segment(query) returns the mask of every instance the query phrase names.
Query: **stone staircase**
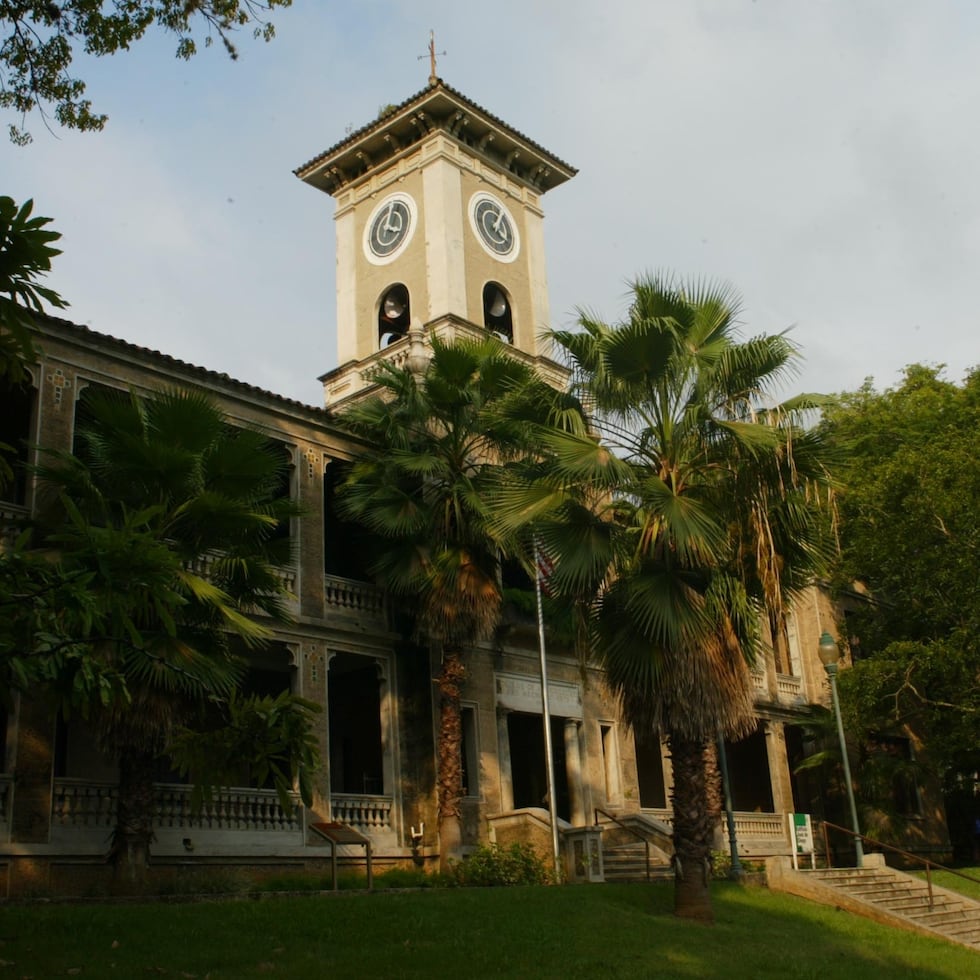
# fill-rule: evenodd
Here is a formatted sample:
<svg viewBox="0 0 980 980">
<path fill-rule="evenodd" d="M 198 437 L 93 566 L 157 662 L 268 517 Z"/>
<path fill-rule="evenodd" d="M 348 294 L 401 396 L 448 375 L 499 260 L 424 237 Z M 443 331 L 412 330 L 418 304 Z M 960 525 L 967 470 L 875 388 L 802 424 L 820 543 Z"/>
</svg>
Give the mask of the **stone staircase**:
<svg viewBox="0 0 980 980">
<path fill-rule="evenodd" d="M 605 881 L 612 882 L 646 881 L 646 848 L 642 842 L 636 842 L 603 847 L 603 866 Z M 662 863 L 663 854 L 655 847 L 651 847 L 650 880 L 669 879 L 673 877 L 673 871 L 669 864 Z"/>
<path fill-rule="evenodd" d="M 928 935 L 938 936 L 980 952 L 980 904 L 952 891 L 933 885 L 933 900 L 930 908 L 927 881 L 886 867 L 880 855 L 867 855 L 868 866 L 860 868 L 791 871 L 787 860 L 766 862 L 769 885 L 772 890 L 785 891 L 851 911 L 883 923 Z"/>
</svg>

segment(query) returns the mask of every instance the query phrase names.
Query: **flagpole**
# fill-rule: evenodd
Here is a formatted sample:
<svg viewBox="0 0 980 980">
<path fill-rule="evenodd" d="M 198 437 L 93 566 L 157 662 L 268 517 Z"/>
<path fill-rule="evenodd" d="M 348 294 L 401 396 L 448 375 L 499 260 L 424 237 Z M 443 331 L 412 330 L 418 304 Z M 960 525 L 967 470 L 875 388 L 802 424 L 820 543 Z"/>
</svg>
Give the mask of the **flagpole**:
<svg viewBox="0 0 980 980">
<path fill-rule="evenodd" d="M 557 881 L 561 881 L 561 870 L 556 786 L 554 769 L 546 656 L 546 651 L 542 597 L 542 571 L 537 542 L 535 539 L 534 546 L 535 584 L 539 645 L 542 709 L 549 807 L 552 841 L 554 869 Z"/>
</svg>

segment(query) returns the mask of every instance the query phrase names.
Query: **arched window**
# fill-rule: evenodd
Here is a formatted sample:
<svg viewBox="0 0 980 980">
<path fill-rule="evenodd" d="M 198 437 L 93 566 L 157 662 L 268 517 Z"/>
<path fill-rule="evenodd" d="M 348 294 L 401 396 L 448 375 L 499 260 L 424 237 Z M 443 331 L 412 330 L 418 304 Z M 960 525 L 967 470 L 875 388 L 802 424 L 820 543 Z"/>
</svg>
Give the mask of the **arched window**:
<svg viewBox="0 0 980 980">
<path fill-rule="evenodd" d="M 378 315 L 378 335 L 379 349 L 383 349 L 392 343 L 406 336 L 410 322 L 410 305 L 408 289 L 402 284 L 398 283 L 389 287 L 383 295 L 379 304 Z"/>
<path fill-rule="evenodd" d="M 513 344 L 513 323 L 511 302 L 505 290 L 500 284 L 491 281 L 486 284 L 483 290 L 483 304 L 484 326 L 507 344 Z"/>
</svg>

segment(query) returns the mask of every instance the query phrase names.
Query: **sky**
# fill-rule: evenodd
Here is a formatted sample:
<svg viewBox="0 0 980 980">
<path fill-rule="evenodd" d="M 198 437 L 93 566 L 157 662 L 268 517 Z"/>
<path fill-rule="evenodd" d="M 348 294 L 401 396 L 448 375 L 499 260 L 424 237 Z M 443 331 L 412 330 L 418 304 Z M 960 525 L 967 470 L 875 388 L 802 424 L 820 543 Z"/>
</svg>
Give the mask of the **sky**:
<svg viewBox="0 0 980 980">
<path fill-rule="evenodd" d="M 650 270 L 726 282 L 740 291 L 744 336 L 788 330 L 804 356 L 788 391 L 834 392 L 856 388 L 870 375 L 879 389 L 896 383 L 907 363 L 945 364 L 952 381 L 980 362 L 974 301 L 980 277 L 980 5 L 968 0 L 612 0 L 602 5 L 575 0 L 501 0 L 476 6 L 448 0 L 295 0 L 292 8 L 274 13 L 277 36 L 269 45 L 243 34 L 234 63 L 218 44 L 186 62 L 175 59 L 176 38 L 156 33 L 111 59 L 77 56 L 73 71 L 87 81 L 94 108 L 110 117 L 103 133 L 49 132 L 35 112 L 27 122 L 35 140 L 26 149 L 0 143 L 0 193 L 30 199 L 64 237 L 48 283 L 72 304 L 64 315 L 78 323 L 313 405 L 323 404 L 318 376 L 336 366 L 333 199 L 300 182 L 291 171 L 376 117 L 380 106 L 403 101 L 426 87 L 428 30 L 435 29 L 439 75 L 449 84 L 580 171 L 543 198 L 552 326 L 569 328 L 582 308 L 614 322 L 626 312 L 628 281 Z"/>
</svg>

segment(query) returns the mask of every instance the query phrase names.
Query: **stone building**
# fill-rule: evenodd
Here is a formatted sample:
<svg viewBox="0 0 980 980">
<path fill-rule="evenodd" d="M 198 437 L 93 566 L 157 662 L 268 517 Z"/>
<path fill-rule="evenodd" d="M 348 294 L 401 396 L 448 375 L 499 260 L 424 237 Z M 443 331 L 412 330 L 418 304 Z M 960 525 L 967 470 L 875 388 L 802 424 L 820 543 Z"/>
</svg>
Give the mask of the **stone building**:
<svg viewBox="0 0 980 980">
<path fill-rule="evenodd" d="M 425 338 L 494 333 L 557 384 L 565 377 L 538 338 L 550 319 L 545 271 L 542 196 L 575 174 L 572 167 L 436 78 L 425 89 L 297 169 L 297 177 L 336 200 L 338 368 L 323 375 L 325 408 L 308 406 L 57 318 L 40 321 L 39 360 L 30 367 L 33 386 L 28 394 L 4 392 L 0 441 L 69 449 L 85 390 L 97 386 L 151 393 L 176 386 L 208 390 L 234 424 L 250 427 L 280 442 L 291 461 L 289 492 L 304 510 L 290 530 L 296 545 L 295 565 L 283 571 L 293 597 L 293 623 L 275 627 L 275 641 L 252 660 L 252 682 L 259 691 L 291 690 L 325 706 L 318 722 L 323 764 L 314 808 L 286 816 L 271 791 L 250 787 L 231 788 L 201 815 L 190 812 L 190 787 L 162 776 L 158 786 L 154 873 L 163 877 L 193 874 L 220 865 L 275 871 L 319 867 L 328 850 L 314 823 L 341 821 L 370 838 L 376 862 L 427 862 L 436 854 L 434 661 L 394 623 L 382 592 L 366 579 L 348 528 L 335 512 L 332 497 L 352 449 L 331 421 L 331 410 L 370 388 L 371 368 L 384 358 L 399 362 L 424 353 Z M 22 695 L 0 723 L 0 894 L 61 893 L 98 887 L 113 821 L 116 772 L 95 750 L 83 723 L 52 717 L 45 704 Z M 464 696 L 464 844 L 546 835 L 544 744 L 536 632 L 513 616 L 490 642 L 471 652 Z M 759 719 L 755 733 L 729 749 L 739 846 L 744 854 L 788 853 L 786 812 L 820 812 L 821 789 L 815 778 L 792 771 L 808 751 L 802 726 L 811 705 L 827 703 L 827 685 L 816 651 L 820 632 L 835 629 L 833 608 L 816 589 L 787 616 L 786 632 L 753 675 Z M 670 763 L 658 739 L 640 739 L 622 722 L 597 670 L 583 670 L 568 651 L 550 650 L 549 679 L 558 814 L 570 832 L 614 816 L 664 849 L 668 846 Z M 29 480 L 5 490 L 4 523 L 32 506 Z"/>
</svg>

